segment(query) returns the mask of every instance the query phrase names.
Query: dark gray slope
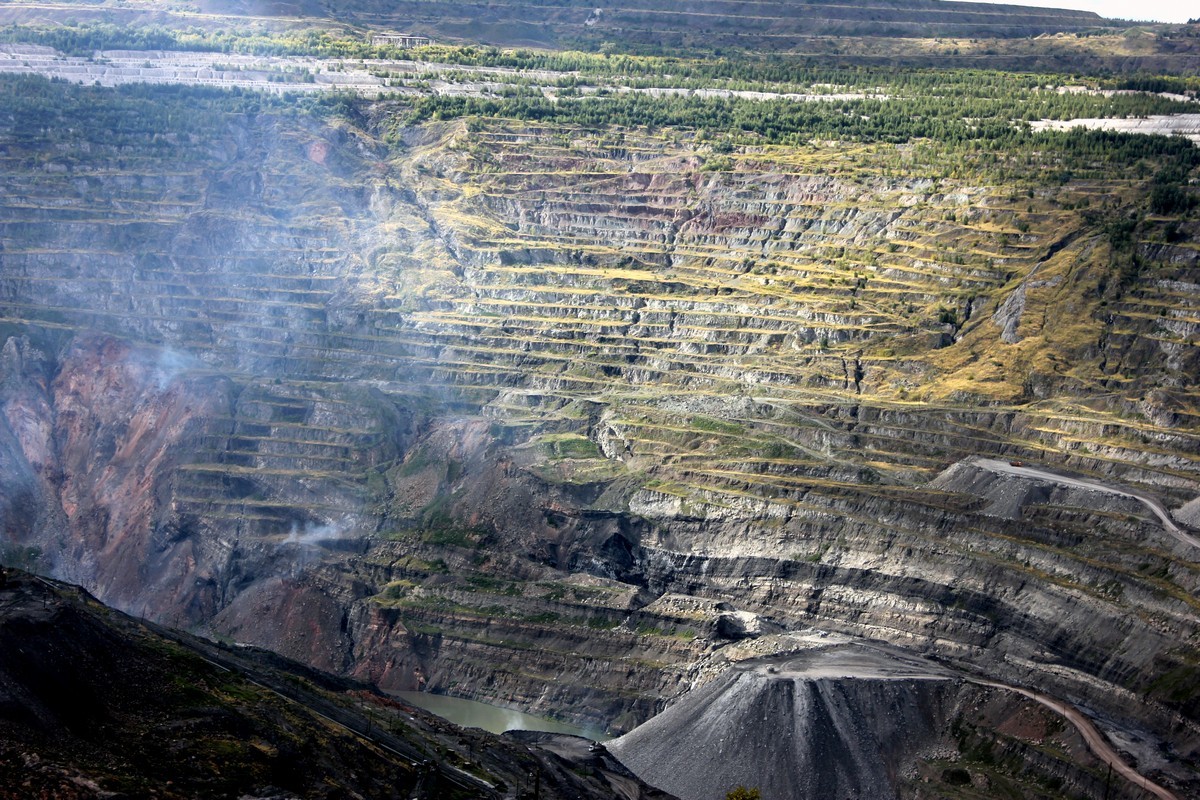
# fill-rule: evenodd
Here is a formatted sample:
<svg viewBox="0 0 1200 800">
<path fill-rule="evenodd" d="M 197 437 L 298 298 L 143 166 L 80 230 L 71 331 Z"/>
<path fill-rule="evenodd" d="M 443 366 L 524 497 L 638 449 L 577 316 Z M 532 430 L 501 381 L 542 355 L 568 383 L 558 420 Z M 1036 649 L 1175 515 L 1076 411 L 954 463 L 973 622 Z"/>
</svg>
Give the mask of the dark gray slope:
<svg viewBox="0 0 1200 800">
<path fill-rule="evenodd" d="M 728 670 L 723 676 L 688 694 L 657 717 L 608 745 L 613 753 L 644 780 L 688 800 L 719 800 L 735 785 L 759 787 L 766 798 L 880 799 L 895 798 L 895 777 L 919 754 L 937 748 L 949 706 L 955 703 L 960 683 L 938 668 L 870 646 L 839 644 L 796 655 L 744 663 Z"/>
</svg>

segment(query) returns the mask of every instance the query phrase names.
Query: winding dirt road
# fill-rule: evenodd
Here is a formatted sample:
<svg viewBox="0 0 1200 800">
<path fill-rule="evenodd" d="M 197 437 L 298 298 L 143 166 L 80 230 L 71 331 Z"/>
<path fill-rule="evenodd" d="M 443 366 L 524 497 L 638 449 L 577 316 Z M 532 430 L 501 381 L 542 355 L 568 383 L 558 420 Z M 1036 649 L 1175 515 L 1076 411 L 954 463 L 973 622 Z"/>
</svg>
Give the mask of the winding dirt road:
<svg viewBox="0 0 1200 800">
<path fill-rule="evenodd" d="M 1040 703 L 1066 719 L 1079 730 L 1090 750 L 1101 760 L 1111 766 L 1113 770 L 1144 791 L 1163 800 L 1181 800 L 1178 796 L 1169 790 L 1151 781 L 1126 763 L 1085 715 L 1074 707 L 1048 696 L 1030 690 L 1001 683 L 974 678 L 970 678 L 970 682 L 980 685 L 1014 692 Z"/>
<path fill-rule="evenodd" d="M 1166 532 L 1179 541 L 1196 548 L 1200 548 L 1200 538 L 1195 537 L 1177 525 L 1161 502 L 1151 495 L 1131 488 L 1084 479 L 1066 476 L 1033 467 L 1016 466 L 1008 462 L 993 459 L 977 458 L 973 463 L 990 471 L 1050 482 L 1060 485 L 1127 497 L 1137 500 L 1149 508 L 1161 522 Z"/>
</svg>

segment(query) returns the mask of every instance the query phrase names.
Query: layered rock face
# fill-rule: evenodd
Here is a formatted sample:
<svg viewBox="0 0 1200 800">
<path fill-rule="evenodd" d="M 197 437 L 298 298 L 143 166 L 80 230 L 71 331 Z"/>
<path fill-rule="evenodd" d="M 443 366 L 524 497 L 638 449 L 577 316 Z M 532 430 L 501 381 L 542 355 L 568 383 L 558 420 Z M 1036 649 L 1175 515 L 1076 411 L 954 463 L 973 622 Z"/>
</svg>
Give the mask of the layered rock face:
<svg viewBox="0 0 1200 800">
<path fill-rule="evenodd" d="M 395 689 L 433 688 L 628 729 L 692 681 L 701 659 L 730 641 L 783 627 L 817 625 L 905 645 L 1084 702 L 1187 762 L 1197 742 L 1195 554 L 1144 508 L 1037 494 L 998 516 L 974 486 L 928 483 L 959 458 L 983 452 L 1135 484 L 1177 509 L 1198 493 L 1196 252 L 1145 227 L 1136 282 L 1113 273 L 1122 255 L 1086 207 L 1098 196 L 1134 207 L 1142 191 L 1089 174 L 1023 195 L 946 172 L 933 153 L 871 146 L 745 149 L 724 167 L 692 134 L 569 130 L 491 122 L 432 123 L 405 130 L 379 105 L 358 116 L 327 121 L 283 111 L 221 115 L 215 123 L 117 143 L 67 129 L 52 146 L 5 134 L 3 155 L 0 297 L 5 339 L 0 403 L 0 500 L 6 555 L 78 581 L 125 610 L 254 643 Z M 1196 779 L 1192 767 L 1157 767 L 1180 786 Z"/>
</svg>

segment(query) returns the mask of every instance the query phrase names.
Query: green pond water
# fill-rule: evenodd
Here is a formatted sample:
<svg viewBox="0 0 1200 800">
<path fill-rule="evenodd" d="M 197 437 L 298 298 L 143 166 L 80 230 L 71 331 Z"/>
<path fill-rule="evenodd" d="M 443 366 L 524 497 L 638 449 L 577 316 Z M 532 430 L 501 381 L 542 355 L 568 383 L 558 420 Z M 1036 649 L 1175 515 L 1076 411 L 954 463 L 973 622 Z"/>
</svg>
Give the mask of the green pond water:
<svg viewBox="0 0 1200 800">
<path fill-rule="evenodd" d="M 460 726 L 479 728 L 498 734 L 511 730 L 526 730 L 570 734 L 600 741 L 611 738 L 598 729 L 587 729 L 561 722 L 471 700 L 422 692 L 394 692 L 395 696 L 414 706 L 424 709 Z"/>
</svg>

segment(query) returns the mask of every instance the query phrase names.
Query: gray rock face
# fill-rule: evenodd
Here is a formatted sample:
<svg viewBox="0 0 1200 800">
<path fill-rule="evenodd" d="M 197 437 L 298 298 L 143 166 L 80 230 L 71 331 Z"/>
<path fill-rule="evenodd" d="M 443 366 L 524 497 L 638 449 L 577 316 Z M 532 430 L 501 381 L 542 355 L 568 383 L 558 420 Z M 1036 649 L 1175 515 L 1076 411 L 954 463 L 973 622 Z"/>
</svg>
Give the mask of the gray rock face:
<svg viewBox="0 0 1200 800">
<path fill-rule="evenodd" d="M 1020 341 L 1020 337 L 1017 331 L 1025 309 L 1026 291 L 1025 285 L 1021 284 L 999 305 L 993 315 L 993 322 L 1002 329 L 1000 336 L 1001 340 L 1009 344 L 1014 344 Z"/>
<path fill-rule="evenodd" d="M 1015 344 L 1023 340 L 1018 330 L 1027 306 L 1027 290 L 1055 287 L 1061 282 L 1061 276 L 1056 276 L 1048 280 L 1032 280 L 1042 265 L 1038 264 L 1029 274 L 998 306 L 992 317 L 993 322 L 1001 329 L 1000 340 L 1008 344 Z M 1062 248 L 1067 243 L 1061 240 L 1050 247 L 1050 254 Z"/>
</svg>

